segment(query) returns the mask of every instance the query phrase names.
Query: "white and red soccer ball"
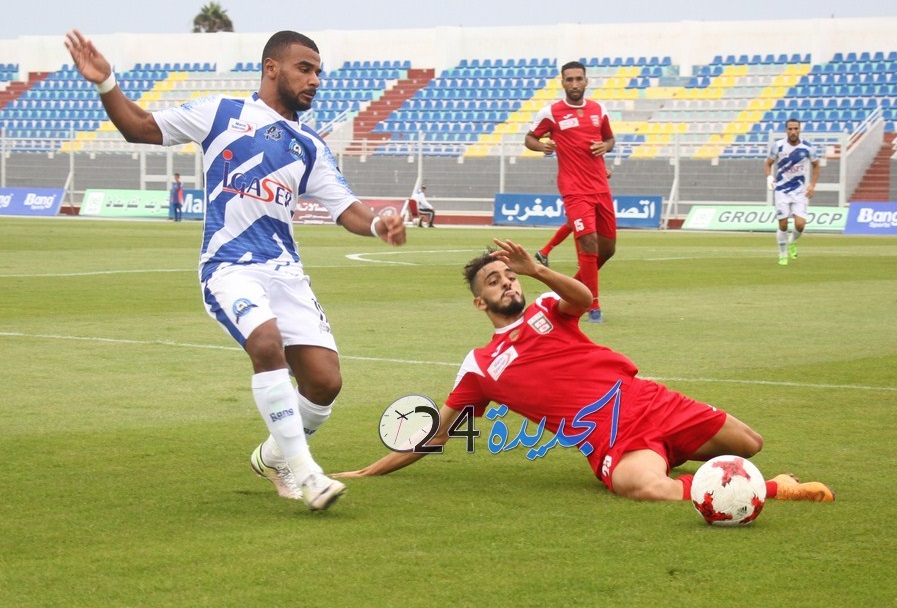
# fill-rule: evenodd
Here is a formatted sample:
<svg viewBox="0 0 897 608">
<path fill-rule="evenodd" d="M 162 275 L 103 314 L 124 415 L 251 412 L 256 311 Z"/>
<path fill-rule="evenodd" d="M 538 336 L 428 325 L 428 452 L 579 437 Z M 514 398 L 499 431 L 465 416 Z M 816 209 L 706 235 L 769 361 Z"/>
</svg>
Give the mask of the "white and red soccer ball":
<svg viewBox="0 0 897 608">
<path fill-rule="evenodd" d="M 710 525 L 729 526 L 746 525 L 753 521 L 760 513 L 765 503 L 766 495 L 766 483 L 759 469 L 744 457 L 725 455 L 713 458 L 704 463 L 694 474 L 691 490 L 691 500 L 699 513 Z"/>
</svg>

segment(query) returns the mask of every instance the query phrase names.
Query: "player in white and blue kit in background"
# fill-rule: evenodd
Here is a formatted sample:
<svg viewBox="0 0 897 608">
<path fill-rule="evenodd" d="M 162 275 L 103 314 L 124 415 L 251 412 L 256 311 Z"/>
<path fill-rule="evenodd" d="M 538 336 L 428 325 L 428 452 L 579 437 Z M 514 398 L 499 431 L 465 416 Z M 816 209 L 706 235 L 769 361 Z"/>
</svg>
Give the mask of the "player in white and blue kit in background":
<svg viewBox="0 0 897 608">
<path fill-rule="evenodd" d="M 774 141 L 770 148 L 765 167 L 768 188 L 773 191 L 773 198 L 778 226 L 776 233 L 780 265 L 787 265 L 789 257 L 793 259 L 797 258 L 796 242 L 801 236 L 806 224 L 808 201 L 813 197 L 820 170 L 819 160 L 814 144 L 800 138 L 801 122 L 794 117 L 786 122 L 786 138 Z M 793 217 L 794 221 L 794 228 L 789 237 L 788 228 L 788 220 Z"/>
<path fill-rule="evenodd" d="M 250 461 L 254 471 L 272 482 L 282 497 L 304 500 L 311 510 L 327 509 L 345 490 L 344 484 L 325 475 L 309 451 L 307 439 L 330 416 L 332 404 L 342 387 L 337 349 L 327 319 L 310 286 L 294 239 L 292 215 L 301 194 L 315 198 L 347 231 L 398 245 L 405 243 L 405 227 L 399 215 L 379 217 L 357 199 L 336 166 L 332 153 L 315 131 L 297 121 L 298 114 L 310 108 L 320 82 L 321 61 L 317 45 L 306 36 L 287 30 L 272 35 L 263 51 L 261 81 L 258 92 L 247 98 L 208 96 L 177 107 L 149 114 L 120 91 L 109 63 L 79 31 L 67 34 L 66 45 L 82 77 L 96 84 L 108 116 L 128 141 L 169 146 L 194 141 L 202 147 L 207 203 L 199 272 L 206 311 L 247 351 L 253 367 L 252 394 L 271 435 L 252 453 Z M 289 376 L 292 371 L 299 390 Z"/>
</svg>

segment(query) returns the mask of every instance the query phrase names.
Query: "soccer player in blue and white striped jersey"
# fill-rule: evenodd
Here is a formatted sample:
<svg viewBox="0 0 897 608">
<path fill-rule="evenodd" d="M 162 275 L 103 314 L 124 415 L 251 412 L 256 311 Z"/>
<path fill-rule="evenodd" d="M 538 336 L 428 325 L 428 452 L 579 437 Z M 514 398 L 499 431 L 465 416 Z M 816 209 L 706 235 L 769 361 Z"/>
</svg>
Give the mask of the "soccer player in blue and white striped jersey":
<svg viewBox="0 0 897 608">
<path fill-rule="evenodd" d="M 787 265 L 789 257 L 793 259 L 797 258 L 796 242 L 801 236 L 806 224 L 808 201 L 814 194 L 820 171 L 820 165 L 815 146 L 800 137 L 801 123 L 797 118 L 791 118 L 786 123 L 786 138 L 777 140 L 771 145 L 765 166 L 768 188 L 773 191 L 774 204 L 778 223 L 776 234 L 780 265 Z M 794 228 L 789 237 L 788 223 L 793 216 Z"/>
<path fill-rule="evenodd" d="M 307 439 L 330 415 L 332 405 L 342 385 L 337 349 L 325 313 L 312 291 L 294 239 L 292 218 L 300 195 L 315 198 L 347 231 L 401 246 L 405 240 L 405 226 L 398 215 L 378 217 L 357 199 L 340 173 L 330 149 L 315 131 L 297 121 L 298 114 L 310 108 L 320 83 L 321 59 L 316 44 L 308 37 L 293 31 L 278 32 L 269 39 L 262 54 L 261 82 L 257 93 L 245 98 L 209 96 L 151 114 L 126 97 L 117 86 L 109 61 L 77 29 L 68 34 L 65 43 L 81 76 L 96 85 L 108 117 L 128 141 L 169 146 L 194 141 L 202 147 L 207 205 L 199 268 L 204 303 L 209 314 L 243 347 L 253 364 L 252 394 L 271 435 L 251 455 L 250 462 L 256 473 L 270 480 L 282 497 L 304 500 L 311 510 L 327 509 L 346 489 L 342 483 L 326 476 L 310 454 Z M 290 377 L 291 371 L 297 381 L 298 391 Z"/>
</svg>

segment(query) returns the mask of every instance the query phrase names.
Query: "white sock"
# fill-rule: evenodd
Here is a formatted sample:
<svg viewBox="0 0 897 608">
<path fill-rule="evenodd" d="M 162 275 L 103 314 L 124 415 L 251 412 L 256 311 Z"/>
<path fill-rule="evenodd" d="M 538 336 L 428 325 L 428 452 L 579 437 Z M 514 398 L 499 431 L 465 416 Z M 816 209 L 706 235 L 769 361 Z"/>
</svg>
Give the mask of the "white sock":
<svg viewBox="0 0 897 608">
<path fill-rule="evenodd" d="M 304 430 L 307 441 L 330 416 L 332 411 L 332 404 L 323 406 L 312 403 L 299 393 L 299 408 L 303 422 Z M 268 438 L 262 443 L 261 452 L 262 461 L 269 466 L 282 469 L 286 464 L 286 460 L 273 436 L 269 434 Z"/>
<path fill-rule="evenodd" d="M 293 473 L 301 483 L 309 474 L 323 471 L 312 458 L 307 442 L 299 406 L 298 393 L 292 383 L 287 368 L 268 372 L 259 373 L 252 376 L 252 391 L 257 407 L 267 426 L 282 456 L 289 465 Z"/>
<path fill-rule="evenodd" d="M 777 229 L 776 234 L 776 238 L 778 246 L 779 252 L 780 257 L 787 255 L 788 233 L 789 232 Z"/>
<path fill-rule="evenodd" d="M 794 230 L 791 234 L 790 242 L 793 243 L 797 241 L 802 235 L 802 231 Z"/>
<path fill-rule="evenodd" d="M 261 452 L 261 456 L 262 460 L 266 465 L 277 468 L 283 468 L 286 464 L 286 460 L 284 457 L 273 436 L 269 434 L 268 438 L 262 443 Z"/>
<path fill-rule="evenodd" d="M 300 393 L 298 395 L 299 409 L 303 421 L 305 434 L 308 440 L 317 430 L 330 416 L 332 412 L 332 403 L 325 405 L 319 405 L 313 403 Z"/>
</svg>

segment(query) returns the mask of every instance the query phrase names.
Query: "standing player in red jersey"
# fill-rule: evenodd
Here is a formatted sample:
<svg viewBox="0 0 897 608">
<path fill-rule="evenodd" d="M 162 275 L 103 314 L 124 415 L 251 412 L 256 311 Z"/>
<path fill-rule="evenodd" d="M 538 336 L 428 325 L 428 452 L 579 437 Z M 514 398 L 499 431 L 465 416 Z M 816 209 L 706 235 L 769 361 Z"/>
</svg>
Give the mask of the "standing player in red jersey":
<svg viewBox="0 0 897 608">
<path fill-rule="evenodd" d="M 589 429 L 575 446 L 587 457 L 594 474 L 613 492 L 625 498 L 645 500 L 689 500 L 692 475 L 670 478 L 670 469 L 689 460 L 706 460 L 726 453 L 750 458 L 762 448 L 763 438 L 743 422 L 710 405 L 693 400 L 658 383 L 637 377 L 638 369 L 628 357 L 591 341 L 579 328 L 579 319 L 591 306 L 591 293 L 581 282 L 539 264 L 517 243 L 495 239 L 498 250 L 490 251 L 468 262 L 464 272 L 477 308 L 485 312 L 496 330 L 488 345 L 471 350 L 463 362 L 454 386 L 439 414 L 439 429 L 427 445 L 444 445 L 463 410 L 472 407 L 474 415 L 483 416 L 490 401 L 500 404 L 555 433 L 564 428 Z M 830 489 L 820 482 L 801 483 L 784 473 L 767 482 L 767 494 L 770 498 L 826 502 L 835 499 Z M 336 475 L 344 478 L 389 474 L 424 457 L 424 452 L 392 452 L 363 469 Z M 531 276 L 551 289 L 527 307 L 517 275 Z"/>
<path fill-rule="evenodd" d="M 568 223 L 564 223 L 559 227 L 555 233 L 543 247 L 534 254 L 535 259 L 540 263 L 549 267 L 549 257 L 550 253 L 554 248 L 562 243 L 573 231 L 572 227 Z M 609 180 L 612 175 L 612 170 L 608 167 L 607 174 Z"/>
<path fill-rule="evenodd" d="M 603 317 L 598 298 L 598 270 L 615 254 L 616 236 L 616 221 L 604 157 L 613 147 L 616 142 L 603 104 L 584 98 L 588 83 L 585 66 L 581 62 L 573 61 L 565 64 L 560 71 L 566 97 L 541 109 L 536 115 L 530 131 L 525 135 L 525 144 L 528 149 L 548 155 L 556 152 L 558 159 L 558 189 L 564 201 L 567 217 L 576 239 L 579 270 L 575 276 L 591 290 L 592 300 L 588 313 L 588 321 L 602 323 Z"/>
</svg>

